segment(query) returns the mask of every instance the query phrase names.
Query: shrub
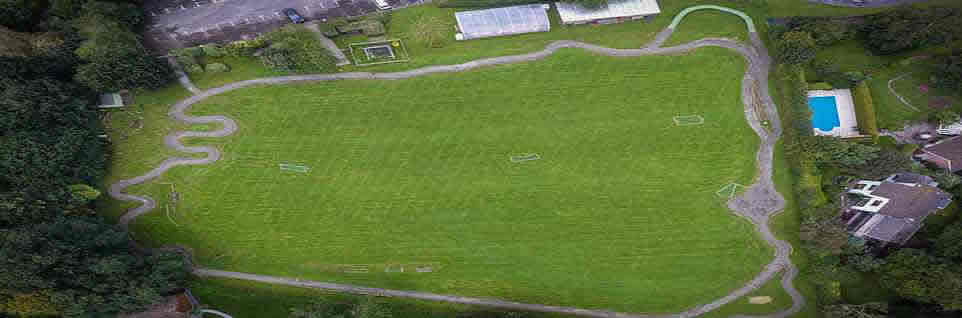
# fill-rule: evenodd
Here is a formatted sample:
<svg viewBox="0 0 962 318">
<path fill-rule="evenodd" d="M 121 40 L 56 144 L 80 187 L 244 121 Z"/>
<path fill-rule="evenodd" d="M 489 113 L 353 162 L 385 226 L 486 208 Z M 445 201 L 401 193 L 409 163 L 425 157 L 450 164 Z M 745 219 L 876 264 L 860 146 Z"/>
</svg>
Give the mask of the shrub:
<svg viewBox="0 0 962 318">
<path fill-rule="evenodd" d="M 203 68 L 201 67 L 197 58 L 203 56 L 203 52 L 200 48 L 192 47 L 193 48 L 173 49 L 169 51 L 169 55 L 173 56 L 185 72 L 192 73 L 203 72 Z"/>
<path fill-rule="evenodd" d="M 210 57 L 221 57 L 225 55 L 225 50 L 218 45 L 216 44 L 209 44 L 201 46 L 204 55 Z"/>
<path fill-rule="evenodd" d="M 856 33 L 853 27 L 851 27 L 847 21 L 833 18 L 817 17 L 794 17 L 787 24 L 787 28 L 791 31 L 804 31 L 810 33 L 819 47 L 826 47 L 845 40 L 853 39 Z"/>
<path fill-rule="evenodd" d="M 857 122 L 860 131 L 864 134 L 874 136 L 878 136 L 879 133 L 877 124 L 876 113 L 871 95 L 871 92 L 866 82 L 862 81 L 857 84 L 853 92 L 854 104 Z"/>
<path fill-rule="evenodd" d="M 181 54 L 187 55 L 193 57 L 203 57 L 204 55 L 204 50 L 200 47 L 187 47 L 189 48 L 184 48 L 179 50 L 183 53 Z"/>
<path fill-rule="evenodd" d="M 266 49 L 261 57 L 265 65 L 276 70 L 306 73 L 313 72 L 329 72 L 335 70 L 336 59 L 322 46 L 313 32 L 299 25 L 295 25 L 279 29 L 269 34 L 268 39 L 274 43 Z"/>
<path fill-rule="evenodd" d="M 804 32 L 791 31 L 784 33 L 776 43 L 775 48 L 780 61 L 789 64 L 802 64 L 807 63 L 815 57 L 816 51 L 816 45 L 810 33 Z"/>
<path fill-rule="evenodd" d="M 268 43 L 266 39 L 260 37 L 250 40 L 235 41 L 223 46 L 224 55 L 235 57 L 240 57 L 251 56 L 259 49 L 268 46 Z"/>
<path fill-rule="evenodd" d="M 961 120 L 960 114 L 950 109 L 946 109 L 937 112 L 933 114 L 933 119 L 941 124 L 949 124 L 957 122 Z"/>
<path fill-rule="evenodd" d="M 808 84 L 808 89 L 813 90 L 832 90 L 833 86 L 828 83 L 824 82 L 818 82 L 816 83 L 812 83 Z"/>
<path fill-rule="evenodd" d="M 185 72 L 193 74 L 198 73 L 202 73 L 204 72 L 204 68 L 199 64 L 195 63 L 188 66 L 183 66 L 182 64 L 183 69 Z"/>
<path fill-rule="evenodd" d="M 162 87 L 172 80 L 172 70 L 166 62 L 149 55 L 146 51 L 138 54 L 122 54 L 92 61 L 79 67 L 75 76 L 76 81 L 100 92 L 110 92 L 124 89 L 141 88 L 147 88 L 154 89 Z"/>
<path fill-rule="evenodd" d="M 205 65 L 204 70 L 208 72 L 220 73 L 221 72 L 229 72 L 230 68 L 225 64 L 221 63 L 210 63 Z"/>
</svg>

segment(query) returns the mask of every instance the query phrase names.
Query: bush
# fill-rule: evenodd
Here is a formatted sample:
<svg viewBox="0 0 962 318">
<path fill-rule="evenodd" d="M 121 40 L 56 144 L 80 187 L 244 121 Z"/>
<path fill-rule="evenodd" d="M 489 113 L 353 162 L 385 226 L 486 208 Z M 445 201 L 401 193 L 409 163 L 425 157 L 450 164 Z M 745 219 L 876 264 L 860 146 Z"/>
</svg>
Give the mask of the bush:
<svg viewBox="0 0 962 318">
<path fill-rule="evenodd" d="M 874 136 L 878 136 L 879 133 L 877 124 L 876 113 L 871 95 L 871 92 L 866 82 L 863 81 L 858 83 L 853 91 L 854 105 L 857 123 L 860 131 L 864 134 Z"/>
<path fill-rule="evenodd" d="M 186 73 L 194 73 L 203 72 L 203 69 L 199 63 L 198 58 L 203 56 L 203 52 L 200 48 L 192 47 L 193 48 L 173 49 L 169 51 L 169 55 L 173 56 Z"/>
<path fill-rule="evenodd" d="M 259 37 L 252 40 L 235 41 L 223 46 L 223 51 L 225 55 L 235 57 L 242 57 L 251 56 L 259 49 L 268 46 L 267 40 Z"/>
<path fill-rule="evenodd" d="M 818 82 L 816 83 L 812 83 L 808 84 L 808 89 L 813 90 L 832 90 L 833 86 L 828 83 L 824 82 Z"/>
<path fill-rule="evenodd" d="M 837 19 L 820 17 L 797 17 L 791 19 L 787 24 L 788 29 L 792 31 L 804 31 L 810 33 L 819 47 L 826 47 L 845 40 L 853 39 L 856 34 L 854 28 L 850 27 L 847 21 Z"/>
<path fill-rule="evenodd" d="M 225 55 L 225 50 L 220 47 L 219 45 L 215 44 L 209 44 L 201 46 L 204 56 L 211 57 L 221 57 Z"/>
<path fill-rule="evenodd" d="M 155 89 L 162 87 L 173 79 L 172 70 L 166 62 L 149 55 L 145 51 L 138 54 L 124 54 L 96 60 L 78 67 L 75 80 L 97 91 L 104 92 L 112 92 L 124 89 L 141 88 Z"/>
<path fill-rule="evenodd" d="M 195 63 L 196 64 L 191 64 L 187 66 L 185 66 L 181 64 L 184 71 L 191 74 L 202 73 L 204 72 L 204 68 L 199 64 Z"/>
<path fill-rule="evenodd" d="M 332 72 L 336 69 L 336 60 L 320 43 L 314 33 L 299 25 L 281 28 L 267 35 L 268 39 L 274 43 L 266 49 L 261 57 L 264 64 L 275 70 L 308 73 Z"/>
<path fill-rule="evenodd" d="M 810 33 L 804 32 L 791 31 L 784 33 L 776 43 L 775 47 L 778 56 L 781 62 L 789 64 L 802 64 L 807 63 L 815 57 L 816 51 L 816 47 L 815 42 Z"/>
<path fill-rule="evenodd" d="M 218 73 L 225 72 L 229 72 L 230 68 L 226 64 L 220 63 L 208 63 L 204 68 L 205 71 L 209 72 Z"/>
</svg>

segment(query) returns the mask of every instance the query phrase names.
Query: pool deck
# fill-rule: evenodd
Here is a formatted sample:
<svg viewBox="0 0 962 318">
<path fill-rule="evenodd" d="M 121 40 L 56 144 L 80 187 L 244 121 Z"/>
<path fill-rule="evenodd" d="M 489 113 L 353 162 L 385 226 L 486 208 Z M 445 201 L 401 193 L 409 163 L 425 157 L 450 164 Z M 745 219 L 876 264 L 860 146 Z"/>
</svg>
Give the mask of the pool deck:
<svg viewBox="0 0 962 318">
<path fill-rule="evenodd" d="M 854 103 L 850 89 L 834 89 L 832 90 L 814 90 L 808 91 L 808 97 L 824 97 L 833 96 L 835 99 L 840 125 L 829 132 L 823 131 L 813 127 L 814 135 L 823 136 L 831 136 L 843 138 L 860 137 L 861 135 L 858 129 L 854 107 Z"/>
</svg>

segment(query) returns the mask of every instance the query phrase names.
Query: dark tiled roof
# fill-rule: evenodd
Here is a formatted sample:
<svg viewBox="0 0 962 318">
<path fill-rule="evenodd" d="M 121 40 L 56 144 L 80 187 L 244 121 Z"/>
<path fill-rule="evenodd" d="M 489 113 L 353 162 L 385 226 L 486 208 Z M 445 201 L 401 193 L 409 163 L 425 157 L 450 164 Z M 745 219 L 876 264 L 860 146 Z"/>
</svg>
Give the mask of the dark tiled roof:
<svg viewBox="0 0 962 318">
<path fill-rule="evenodd" d="M 914 173 L 900 173 L 895 175 L 894 181 L 901 183 L 912 183 L 926 185 L 934 181 L 931 177 Z"/>
<path fill-rule="evenodd" d="M 958 136 L 944 140 L 940 142 L 924 148 L 924 150 L 938 155 L 951 161 L 952 163 L 952 168 L 953 172 L 962 170 L 962 136 Z"/>
<path fill-rule="evenodd" d="M 873 226 L 865 235 L 884 241 L 899 243 L 904 243 L 921 228 L 921 221 L 912 221 L 907 219 L 892 217 L 883 215 L 882 220 Z"/>
<path fill-rule="evenodd" d="M 859 212 L 850 219 L 846 227 L 848 231 L 852 232 L 856 231 L 870 219 L 875 213 L 863 212 Z"/>
<path fill-rule="evenodd" d="M 938 210 L 946 207 L 951 200 L 951 195 L 935 187 L 925 185 L 919 186 L 910 186 L 894 183 L 884 182 L 871 194 L 889 199 L 889 201 L 877 212 L 881 214 L 901 218 L 912 218 L 920 221 L 932 213 Z"/>
</svg>

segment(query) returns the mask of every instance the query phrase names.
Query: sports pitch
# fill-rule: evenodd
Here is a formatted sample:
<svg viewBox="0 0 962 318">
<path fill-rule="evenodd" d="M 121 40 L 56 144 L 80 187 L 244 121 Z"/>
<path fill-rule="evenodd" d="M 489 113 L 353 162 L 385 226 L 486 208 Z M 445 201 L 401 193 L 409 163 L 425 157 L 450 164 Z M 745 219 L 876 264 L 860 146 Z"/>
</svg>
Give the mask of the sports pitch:
<svg viewBox="0 0 962 318">
<path fill-rule="evenodd" d="M 175 243 L 193 247 L 198 263 L 220 269 L 380 287 L 499 298 L 524 302 L 641 312 L 674 312 L 720 297 L 750 280 L 772 256 L 771 249 L 757 238 L 749 223 L 728 211 L 715 192 L 730 183 L 751 184 L 758 140 L 745 121 L 739 93 L 745 61 L 721 48 L 705 48 L 684 55 L 612 58 L 567 48 L 542 61 L 393 81 L 346 81 L 247 88 L 215 96 L 191 108 L 194 115 L 227 114 L 241 125 L 236 135 L 221 139 L 190 142 L 221 145 L 225 157 L 212 165 L 176 168 L 154 182 L 130 188 L 129 192 L 150 194 L 164 205 L 172 182 L 180 195 L 173 213 L 160 209 L 138 219 L 133 228 L 144 239 L 159 245 Z M 705 123 L 677 127 L 673 117 L 699 114 Z"/>
</svg>

